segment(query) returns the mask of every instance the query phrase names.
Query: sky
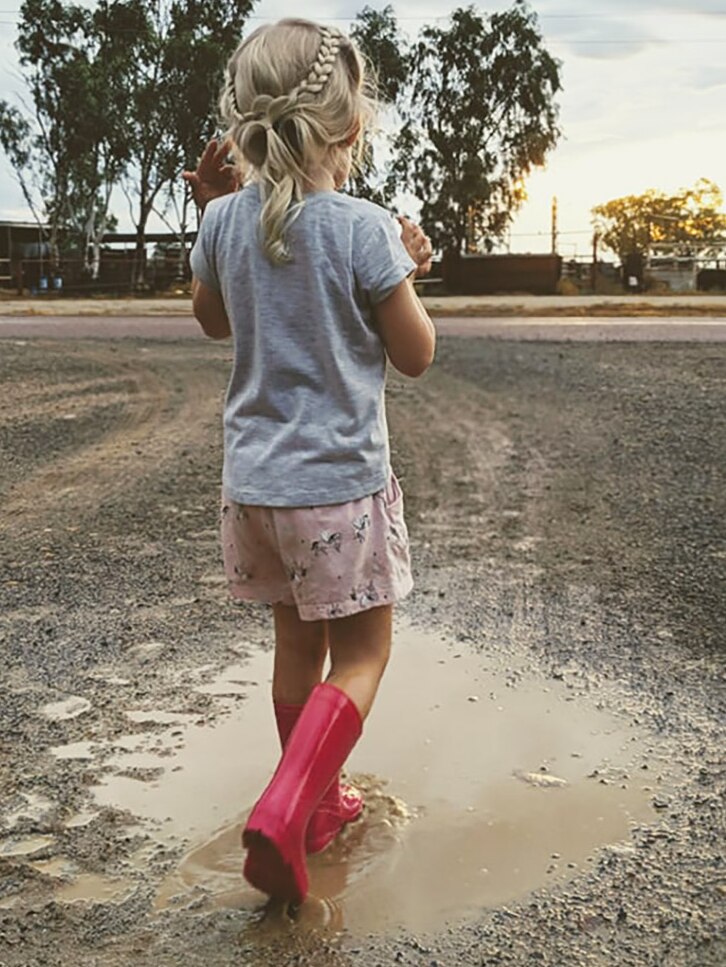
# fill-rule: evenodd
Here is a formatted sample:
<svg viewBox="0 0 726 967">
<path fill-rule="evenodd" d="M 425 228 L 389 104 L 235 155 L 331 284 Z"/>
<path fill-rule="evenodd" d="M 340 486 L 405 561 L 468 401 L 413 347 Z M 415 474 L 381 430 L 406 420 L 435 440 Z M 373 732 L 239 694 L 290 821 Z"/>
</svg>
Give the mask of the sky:
<svg viewBox="0 0 726 967">
<path fill-rule="evenodd" d="M 509 243 L 512 251 L 549 252 L 552 199 L 558 198 L 559 252 L 566 257 L 586 256 L 592 243 L 591 209 L 595 204 L 652 187 L 668 191 L 691 185 L 702 176 L 726 187 L 726 0 L 693 0 L 691 4 L 674 0 L 533 0 L 548 50 L 562 62 L 563 90 L 558 97 L 563 138 L 549 157 L 545 169 L 536 171 L 527 182 L 528 199 L 513 223 Z M 11 99 L 23 93 L 13 43 L 19 0 L 0 0 L 0 96 Z M 393 3 L 401 28 L 412 38 L 424 24 L 449 15 L 459 4 L 438 0 Z M 30 218 L 6 159 L 0 160 L 0 218 Z M 345 28 L 366 0 L 320 0 L 315 7 L 315 19 Z M 283 0 L 259 0 L 245 29 L 295 13 L 295 8 Z M 114 205 L 122 231 L 131 228 L 126 203 L 120 196 Z M 495 1 L 476 5 L 485 13 L 507 8 L 511 3 Z M 380 9 L 387 4 L 369 0 L 368 5 Z"/>
</svg>

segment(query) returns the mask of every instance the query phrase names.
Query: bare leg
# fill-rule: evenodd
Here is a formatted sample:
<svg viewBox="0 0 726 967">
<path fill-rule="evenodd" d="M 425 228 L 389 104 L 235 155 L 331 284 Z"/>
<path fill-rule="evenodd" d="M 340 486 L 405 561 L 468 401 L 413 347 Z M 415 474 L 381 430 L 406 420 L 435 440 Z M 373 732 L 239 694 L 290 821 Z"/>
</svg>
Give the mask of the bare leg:
<svg viewBox="0 0 726 967">
<path fill-rule="evenodd" d="M 360 735 L 362 720 L 368 715 L 390 653 L 392 608 L 387 606 L 325 623 L 312 623 L 308 630 L 291 608 L 275 607 L 276 648 L 273 693 L 276 701 L 305 702 L 307 688 L 312 691 L 289 737 L 275 774 L 253 809 L 243 833 L 243 844 L 248 851 L 243 874 L 250 883 L 269 895 L 301 903 L 309 892 L 306 862 L 307 835 L 324 797 L 333 786 L 337 797 L 338 773 Z M 316 688 L 325 658 L 326 631 L 332 664 L 327 686 Z M 333 823 L 322 832 L 327 842 L 336 834 L 345 819 L 333 813 Z"/>
<path fill-rule="evenodd" d="M 315 685 L 320 683 L 328 648 L 327 627 L 324 621 L 305 622 L 300 619 L 294 606 L 274 605 L 275 649 L 272 692 L 275 702 L 293 705 L 304 705 Z"/>
<path fill-rule="evenodd" d="M 357 707 L 363 720 L 367 717 L 377 692 L 380 681 L 389 659 L 392 633 L 392 606 L 388 605 L 370 609 L 351 616 L 331 620 L 327 623 L 331 662 L 331 671 L 327 679 L 328 683 L 336 686 L 348 695 Z"/>
</svg>

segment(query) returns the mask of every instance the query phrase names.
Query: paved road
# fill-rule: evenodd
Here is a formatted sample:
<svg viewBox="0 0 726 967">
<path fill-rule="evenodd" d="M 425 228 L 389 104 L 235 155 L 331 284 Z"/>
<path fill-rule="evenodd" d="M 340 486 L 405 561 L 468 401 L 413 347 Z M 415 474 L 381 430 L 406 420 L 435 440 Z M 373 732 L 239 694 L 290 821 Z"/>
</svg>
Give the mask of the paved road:
<svg viewBox="0 0 726 967">
<path fill-rule="evenodd" d="M 449 317 L 436 319 L 437 330 L 443 335 L 482 336 L 519 340 L 554 341 L 721 342 L 726 341 L 726 316 L 688 319 L 675 317 L 604 317 L 600 318 L 506 317 L 497 318 Z M 93 316 L 49 316 L 24 318 L 0 315 L 0 337 L 20 339 L 28 337 L 55 338 L 139 338 L 163 339 L 204 338 L 197 323 L 189 316 Z"/>
<path fill-rule="evenodd" d="M 705 317 L 725 315 L 726 311 L 726 295 L 706 293 L 629 295 L 625 293 L 613 295 L 584 295 L 578 296 L 510 294 L 502 295 L 435 295 L 429 293 L 430 287 L 423 285 L 420 294 L 427 308 L 438 315 L 486 317 L 517 316 L 587 315 L 594 313 L 603 315 L 632 317 L 637 315 L 686 316 L 699 315 Z M 191 300 L 189 294 L 174 297 L 124 298 L 15 298 L 5 298 L 0 304 L 0 313 L 9 316 L 94 316 L 98 315 L 177 316 L 191 316 Z"/>
</svg>

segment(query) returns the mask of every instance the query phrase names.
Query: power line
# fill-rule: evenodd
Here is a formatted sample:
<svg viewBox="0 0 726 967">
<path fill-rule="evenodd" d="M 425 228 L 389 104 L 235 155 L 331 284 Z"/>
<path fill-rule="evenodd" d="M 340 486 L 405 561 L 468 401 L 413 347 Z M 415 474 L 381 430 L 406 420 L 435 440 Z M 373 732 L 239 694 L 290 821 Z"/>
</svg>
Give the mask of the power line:
<svg viewBox="0 0 726 967">
<path fill-rule="evenodd" d="M 620 46 L 637 44 L 644 45 L 711 45 L 726 44 L 726 36 L 719 38 L 670 38 L 640 37 L 624 39 L 620 38 L 612 38 L 581 40 L 572 40 L 565 38 L 544 38 L 549 45 L 586 46 Z M 107 28 L 105 33 L 137 33 L 133 28 L 111 30 Z M 18 26 L 18 21 L 0 20 L 0 25 Z M 325 18 L 326 21 L 339 20 L 344 18 Z M 401 19 L 424 20 L 424 18 L 399 18 Z M 247 18 L 254 20 L 260 20 L 265 18 Z M 444 19 L 442 18 L 428 18 L 432 19 Z"/>
<path fill-rule="evenodd" d="M 650 9 L 623 14 L 619 13 L 557 13 L 549 14 L 537 13 L 538 20 L 550 19 L 621 19 L 626 16 L 656 16 L 661 19 L 664 15 L 670 17 L 677 16 L 682 17 L 705 16 L 726 16 L 726 9 L 717 11 L 703 10 L 671 11 L 664 14 L 662 10 Z M 438 15 L 434 17 L 424 18 L 408 16 L 397 16 L 396 20 L 447 19 L 449 15 Z M 324 17 L 325 21 L 348 21 L 354 19 L 350 17 Z M 16 15 L 20 13 L 20 9 L 0 10 L 0 15 Z M 245 20 L 264 20 L 271 19 L 259 15 L 250 15 Z"/>
<path fill-rule="evenodd" d="M 726 9 L 714 11 L 706 10 L 670 11 L 665 13 L 661 10 L 652 9 L 625 13 L 555 13 L 549 14 L 537 13 L 537 20 L 621 20 L 627 18 L 657 16 L 660 20 L 664 17 L 726 17 Z M 399 22 L 422 22 L 446 20 L 450 18 L 450 14 L 418 17 L 412 16 L 398 16 L 394 18 Z M 355 17 L 324 17 L 320 20 L 326 22 L 353 22 Z M 272 22 L 273 18 L 259 15 L 251 15 L 245 18 L 245 22 L 250 21 L 268 21 Z M 13 10 L 0 10 L 0 16 L 20 15 L 20 9 Z M 0 21 L 0 23 L 9 23 L 12 21 Z"/>
</svg>

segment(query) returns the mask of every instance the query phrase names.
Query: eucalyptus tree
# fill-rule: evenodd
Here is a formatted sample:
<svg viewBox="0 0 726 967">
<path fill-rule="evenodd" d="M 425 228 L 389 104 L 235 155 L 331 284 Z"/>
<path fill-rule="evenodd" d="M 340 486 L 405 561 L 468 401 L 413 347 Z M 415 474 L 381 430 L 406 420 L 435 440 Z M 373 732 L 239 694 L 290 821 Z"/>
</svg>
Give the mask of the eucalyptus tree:
<svg viewBox="0 0 726 967">
<path fill-rule="evenodd" d="M 190 195 L 180 176 L 185 167 L 194 167 L 207 139 L 214 133 L 216 103 L 225 64 L 241 36 L 245 20 L 254 0 L 119 0 L 114 6 L 125 7 L 134 23 L 134 52 L 125 69 L 129 96 L 124 119 L 130 144 L 130 160 L 124 181 L 136 228 L 136 282 L 141 285 L 145 279 L 145 235 L 149 216 L 155 209 L 163 216 L 169 205 L 177 210 L 176 229 L 182 242 L 186 228 Z"/>
<path fill-rule="evenodd" d="M 53 258 L 73 250 L 93 276 L 98 272 L 100 246 L 104 233 L 116 222 L 110 211 L 111 193 L 126 162 L 128 150 L 124 127 L 119 121 L 125 95 L 118 85 L 119 73 L 113 68 L 126 60 L 127 36 L 122 32 L 99 32 L 99 11 L 76 4 L 62 4 L 52 0 L 25 0 L 21 8 L 16 45 L 27 92 L 18 105 L 0 101 L 0 143 L 9 159 L 30 211 L 47 233 Z"/>
<path fill-rule="evenodd" d="M 536 16 L 524 0 L 516 0 L 508 10 L 484 16 L 473 7 L 455 9 L 446 25 L 425 25 L 411 51 L 411 71 L 402 112 L 405 119 L 395 140 L 395 156 L 391 177 L 397 189 L 407 188 L 422 201 L 421 221 L 437 249 L 456 255 L 466 251 L 490 250 L 495 240 L 501 238 L 524 197 L 524 181 L 534 166 L 542 165 L 559 138 L 555 97 L 561 88 L 560 65 L 546 50 Z"/>
<path fill-rule="evenodd" d="M 64 6 L 44 0 L 27 0 L 21 5 L 16 45 L 24 78 L 30 97 L 30 105 L 23 110 L 14 109 L 8 104 L 4 105 L 7 117 L 13 114 L 19 123 L 15 129 L 18 140 L 14 145 L 5 148 L 19 166 L 18 175 L 25 196 L 38 221 L 46 224 L 53 257 L 57 258 L 68 218 L 67 200 L 76 148 L 76 103 L 71 111 L 69 101 L 65 96 L 65 89 L 69 84 L 78 85 L 82 82 L 78 44 L 83 34 L 85 12 L 74 6 Z"/>
<path fill-rule="evenodd" d="M 373 88 L 383 116 L 380 120 L 394 125 L 399 121 L 397 109 L 402 97 L 409 74 L 409 46 L 398 25 L 393 7 L 389 4 L 380 11 L 366 6 L 357 14 L 350 33 L 363 54 L 371 79 Z M 371 132 L 366 132 L 358 167 L 351 177 L 352 189 L 357 196 L 376 200 L 383 203 L 390 203 L 395 190 L 394 182 L 385 177 L 386 166 L 376 166 L 374 147 L 376 141 L 385 152 L 391 141 L 391 135 L 379 128 Z"/>
</svg>

